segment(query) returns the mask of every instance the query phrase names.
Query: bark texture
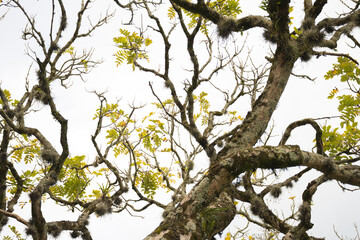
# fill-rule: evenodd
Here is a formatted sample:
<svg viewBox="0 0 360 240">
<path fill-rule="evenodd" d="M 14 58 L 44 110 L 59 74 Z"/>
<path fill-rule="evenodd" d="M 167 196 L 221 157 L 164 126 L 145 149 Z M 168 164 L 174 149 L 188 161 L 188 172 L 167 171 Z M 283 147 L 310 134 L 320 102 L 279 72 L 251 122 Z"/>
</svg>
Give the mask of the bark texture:
<svg viewBox="0 0 360 240">
<path fill-rule="evenodd" d="M 296 60 L 300 58 L 305 60 L 307 55 L 315 53 L 311 50 L 316 46 L 326 46 L 333 49 L 332 40 L 326 41 L 318 30 L 324 27 L 321 23 L 315 35 L 314 32 L 314 22 L 322 10 L 327 1 L 317 1 L 313 4 L 309 1 L 304 1 L 306 15 L 303 25 L 303 34 L 296 39 L 290 36 L 289 25 L 289 0 L 273 1 L 269 0 L 267 7 L 269 18 L 263 18 L 256 15 L 235 20 L 233 31 L 245 30 L 255 27 L 261 27 L 272 36 L 272 40 L 277 46 L 274 56 L 270 59 L 271 67 L 265 89 L 258 98 L 240 126 L 236 128 L 222 150 L 213 159 L 210 166 L 210 170 L 177 207 L 171 215 L 165 218 L 158 228 L 145 239 L 206 239 L 206 232 L 201 227 L 201 214 L 205 211 L 222 195 L 223 191 L 228 191 L 233 180 L 240 175 L 258 168 L 267 169 L 287 168 L 294 166 L 305 166 L 319 170 L 329 179 L 335 179 L 341 182 L 359 186 L 359 167 L 338 167 L 333 160 L 322 155 L 321 140 L 321 134 L 318 127 L 311 122 L 317 131 L 318 149 L 319 154 L 315 154 L 301 151 L 298 146 L 287 146 L 252 148 L 263 134 L 286 86 Z M 311 228 L 310 218 L 303 218 L 299 226 L 293 228 L 280 220 L 268 209 L 261 198 L 246 194 L 241 197 L 253 205 L 253 213 L 260 216 L 268 225 L 285 234 L 292 232 L 293 239 L 316 239 L 307 235 L 306 231 Z M 216 24 L 224 24 L 220 21 L 226 21 L 225 17 L 210 8 L 202 0 L 196 3 L 180 0 L 171 0 L 174 4 L 194 13 L 197 13 Z M 213 218 L 224 217 L 224 221 L 218 221 L 217 229 L 222 229 L 226 227 L 223 223 L 231 222 L 230 215 L 224 214 Z M 304 199 L 304 212 L 309 213 L 311 207 L 307 208 Z M 338 35 L 334 35 L 333 40 L 337 42 Z M 229 202 L 228 208 L 233 207 L 233 203 Z M 298 124 L 309 124 L 308 120 Z M 289 133 L 296 126 L 290 126 Z M 323 21 L 336 21 L 331 18 Z M 346 26 L 347 29 L 353 26 Z M 313 22 L 308 26 L 308 22 Z"/>
</svg>

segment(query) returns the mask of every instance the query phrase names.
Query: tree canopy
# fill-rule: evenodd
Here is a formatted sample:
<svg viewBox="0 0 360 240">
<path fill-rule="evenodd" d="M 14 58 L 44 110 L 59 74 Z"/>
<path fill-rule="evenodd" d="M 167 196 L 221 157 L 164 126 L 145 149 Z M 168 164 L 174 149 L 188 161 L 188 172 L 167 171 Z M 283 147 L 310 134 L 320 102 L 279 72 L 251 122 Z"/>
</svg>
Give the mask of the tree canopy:
<svg viewBox="0 0 360 240">
<path fill-rule="evenodd" d="M 162 210 L 162 222 L 144 239 L 254 239 L 253 226 L 263 229 L 255 239 L 324 239 L 313 232 L 313 199 L 319 187 L 335 181 L 342 190 L 352 192 L 360 187 L 360 131 L 358 125 L 360 105 L 360 71 L 355 53 L 360 45 L 357 39 L 360 18 L 359 1 L 345 1 L 307 0 L 301 1 L 279 0 L 258 1 L 255 8 L 247 8 L 248 3 L 235 0 L 193 1 L 182 0 L 158 1 L 139 0 L 110 2 L 110 11 L 95 14 L 91 7 L 99 2 L 88 0 L 68 2 L 61 0 L 51 0 L 39 11 L 30 4 L 17 0 L 2 0 L 0 4 L 1 21 L 14 12 L 21 14 L 26 21 L 22 33 L 27 58 L 32 61 L 22 79 L 0 79 L 4 82 L 13 81 L 24 85 L 15 89 L 0 88 L 0 231 L 7 231 L 2 240 L 33 238 L 44 240 L 50 237 L 69 236 L 73 238 L 94 239 L 89 224 L 92 216 L 102 217 L 109 214 L 140 214 L 153 205 Z M 73 83 L 82 80 L 86 89 L 86 78 L 103 62 L 92 57 L 102 47 L 94 44 L 90 50 L 83 49 L 83 39 L 90 39 L 113 18 L 117 19 L 118 31 L 102 38 L 112 39 L 114 69 L 126 72 L 121 78 L 120 88 L 128 89 L 130 74 L 141 80 L 138 90 L 149 89 L 148 104 L 138 104 L 129 99 L 111 100 L 104 89 L 89 90 L 93 99 L 98 99 L 98 106 L 89 106 L 87 100 L 61 94 L 60 91 L 70 92 Z M 279 126 L 274 115 L 291 77 L 303 82 L 336 82 L 334 88 L 327 94 L 330 102 L 339 106 L 337 116 L 326 115 L 316 118 L 294 119 L 289 126 Z M 76 114 L 68 114 L 61 105 L 67 98 L 80 102 L 77 108 L 93 110 L 91 128 L 87 129 L 89 138 L 86 152 L 79 154 L 74 146 L 82 139 L 72 132 L 71 124 L 78 121 Z M 314 133 L 313 149 L 303 149 L 299 146 L 302 139 L 292 139 L 296 144 L 287 144 L 293 130 L 306 125 L 312 126 Z M 336 61 L 323 76 L 299 73 L 294 70 L 299 66 L 308 67 L 310 62 L 318 64 L 330 58 Z M 302 194 L 290 196 L 290 212 L 282 213 L 267 200 L 281 198 L 284 189 L 295 189 Z M 50 220 L 47 213 L 52 203 L 63 207 L 73 217 Z M 237 225 L 236 216 L 242 216 L 249 225 L 236 231 L 225 229 L 230 225 Z M 275 127 L 284 132 L 275 144 L 273 140 Z M 305 189 L 297 189 L 298 181 L 307 182 Z M 114 236 L 121 236 L 121 229 L 114 229 Z M 304 96 L 309 99 L 313 97 L 304 90 Z M 44 131 L 43 125 L 52 126 Z"/>
</svg>

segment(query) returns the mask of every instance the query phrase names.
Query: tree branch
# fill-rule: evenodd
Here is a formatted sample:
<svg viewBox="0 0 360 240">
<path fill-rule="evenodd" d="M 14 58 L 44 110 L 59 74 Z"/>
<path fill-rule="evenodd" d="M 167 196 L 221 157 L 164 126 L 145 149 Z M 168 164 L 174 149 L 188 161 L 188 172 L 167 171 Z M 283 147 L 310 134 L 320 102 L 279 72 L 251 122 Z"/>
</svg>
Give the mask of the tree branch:
<svg viewBox="0 0 360 240">
<path fill-rule="evenodd" d="M 291 131 L 298 127 L 308 124 L 309 124 L 315 129 L 316 133 L 316 141 L 317 153 L 322 155 L 324 154 L 323 150 L 322 131 L 319 125 L 312 119 L 304 119 L 292 123 L 287 127 L 279 144 L 280 145 L 285 145 L 289 137 L 290 137 Z"/>
<path fill-rule="evenodd" d="M 30 226 L 30 223 L 24 219 L 19 216 L 19 215 L 5 211 L 1 209 L 0 208 L 0 213 L 4 215 L 15 219 L 19 222 L 27 226 Z"/>
</svg>

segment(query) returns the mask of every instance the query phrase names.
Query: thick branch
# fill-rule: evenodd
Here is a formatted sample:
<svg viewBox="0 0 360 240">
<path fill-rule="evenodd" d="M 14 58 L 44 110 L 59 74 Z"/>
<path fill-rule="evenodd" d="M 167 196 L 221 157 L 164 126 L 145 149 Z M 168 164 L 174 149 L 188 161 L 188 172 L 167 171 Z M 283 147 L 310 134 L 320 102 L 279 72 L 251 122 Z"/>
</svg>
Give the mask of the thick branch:
<svg viewBox="0 0 360 240">
<path fill-rule="evenodd" d="M 256 100 L 252 109 L 247 115 L 238 130 L 237 129 L 229 143 L 220 151 L 219 155 L 225 155 L 228 150 L 232 148 L 245 148 L 253 146 L 263 134 L 265 131 L 272 115 L 284 90 L 292 70 L 295 60 L 292 56 L 290 48 L 283 46 L 278 46 L 274 59 L 278 59 L 273 64 L 270 71 L 266 87 L 257 100 Z"/>
<path fill-rule="evenodd" d="M 301 151 L 298 146 L 284 146 L 272 147 L 266 146 L 251 149 L 235 150 L 220 159 L 216 164 L 212 164 L 207 174 L 180 203 L 171 216 L 166 217 L 159 227 L 150 235 L 146 239 L 179 239 L 186 236 L 190 238 L 198 236 L 200 229 L 196 226 L 199 213 L 215 199 L 216 199 L 223 190 L 240 174 L 247 171 L 258 168 L 275 169 L 296 166 L 308 166 L 324 173 L 328 179 L 334 179 L 351 185 L 360 186 L 360 166 L 337 166 L 330 158 L 317 154 Z"/>
<path fill-rule="evenodd" d="M 199 14 L 203 17 L 211 21 L 216 24 L 226 24 L 232 27 L 231 31 L 240 32 L 256 27 L 260 27 L 264 28 L 269 29 L 272 25 L 270 20 L 262 16 L 248 16 L 236 20 L 226 17 L 222 15 L 205 4 L 204 0 L 200 0 L 195 4 L 185 0 L 172 0 L 171 2 L 193 13 Z"/>
<path fill-rule="evenodd" d="M 321 12 L 324 6 L 327 2 L 327 0 L 316 0 L 314 4 L 309 10 L 310 11 L 306 12 L 310 18 L 316 19 L 317 17 Z"/>
</svg>

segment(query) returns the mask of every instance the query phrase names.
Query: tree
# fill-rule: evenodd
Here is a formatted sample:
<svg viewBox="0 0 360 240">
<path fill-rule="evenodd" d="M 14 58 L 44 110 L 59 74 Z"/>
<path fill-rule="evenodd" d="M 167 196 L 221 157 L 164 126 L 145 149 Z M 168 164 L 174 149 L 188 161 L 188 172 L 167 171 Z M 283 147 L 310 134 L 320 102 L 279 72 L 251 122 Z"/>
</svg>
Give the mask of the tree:
<svg viewBox="0 0 360 240">
<path fill-rule="evenodd" d="M 145 239 L 211 239 L 225 229 L 238 214 L 246 217 L 248 221 L 265 229 L 268 238 L 297 239 L 320 239 L 307 233 L 314 226 L 311 222 L 312 199 L 319 186 L 333 180 L 352 186 L 360 186 L 359 143 L 360 136 L 357 121 L 359 110 L 359 70 L 356 60 L 349 55 L 337 52 L 337 46 L 345 36 L 358 48 L 360 45 L 352 33 L 360 24 L 359 1 L 340 2 L 345 12 L 333 18 L 323 14 L 328 4 L 325 0 L 304 1 L 302 5 L 292 5 L 291 1 L 262 1 L 260 7 L 262 15 L 242 16 L 240 3 L 234 0 L 189 2 L 182 0 L 173 0 L 164 5 L 159 2 L 145 1 L 113 2 L 121 9 L 126 10 L 129 22 L 121 26 L 120 33 L 113 41 L 119 49 L 115 54 L 117 64 L 129 63 L 135 71 L 139 70 L 153 75 L 163 82 L 167 96 L 151 81 L 149 87 L 157 101 L 149 112 L 147 106 L 124 106 L 119 102 L 111 103 L 103 92 L 93 91 L 100 103 L 94 117 L 97 124 L 91 139 L 96 155 L 94 162 L 82 155 L 70 156 L 68 133 L 68 120 L 57 107 L 56 95 L 51 86 L 58 83 L 66 88 L 75 76 L 83 76 L 100 62 L 91 60 L 91 51 L 78 55 L 74 44 L 79 38 L 88 37 L 97 28 L 107 22 L 112 15 L 108 14 L 90 27 L 88 31 L 82 32 L 83 17 L 92 1 L 83 1 L 71 33 L 67 33 L 67 9 L 62 0 L 51 1 L 50 32 L 41 32 L 35 20 L 18 0 L 1 3 L 1 7 L 17 7 L 29 21 L 23 35 L 25 41 L 33 41 L 27 51 L 36 65 L 36 82 L 26 81 L 26 92 L 17 100 L 11 97 L 10 91 L 1 88 L 1 121 L 0 218 L 1 226 L 5 226 L 9 217 L 25 225 L 27 234 L 34 239 L 47 239 L 48 234 L 55 237 L 68 230 L 73 238 L 93 239 L 87 226 L 92 213 L 98 216 L 130 210 L 140 212 L 152 205 L 164 209 L 163 222 Z M 309 60 L 313 57 L 338 56 L 338 63 L 325 75 L 327 80 L 341 75 L 341 82 L 348 84 L 348 90 L 340 93 L 336 87 L 329 95 L 330 100 L 336 96 L 339 101 L 340 127 L 335 129 L 329 125 L 320 126 L 315 119 L 303 119 L 288 125 L 277 147 L 267 145 L 271 131 L 270 121 L 296 64 Z M 275 198 L 280 196 L 282 189 L 292 186 L 312 169 L 321 173 L 319 177 L 310 179 L 301 201 L 286 218 L 276 214 L 267 204 L 265 198 L 270 195 Z M 246 42 L 239 44 L 240 36 L 259 27 L 269 45 L 266 61 L 261 67 L 249 53 L 243 58 Z M 39 104 L 53 117 L 59 126 L 59 146 L 52 142 L 38 129 L 28 125 L 26 117 L 38 110 Z M 299 146 L 285 144 L 295 128 L 308 124 L 315 129 L 315 152 L 302 151 Z M 77 214 L 77 220 L 46 221 L 42 201 L 52 201 L 69 208 Z M 31 220 L 26 220 L 14 211 L 14 206 L 22 204 L 21 197 L 31 204 Z M 285 180 L 277 179 L 278 168 L 293 174 Z M 159 67 L 159 50 L 152 56 L 152 45 L 162 45 Z M 163 202 L 158 194 L 171 195 L 171 202 Z M 292 11 L 303 11 L 302 18 L 292 18 Z M 208 161 L 205 168 L 198 163 L 205 157 Z M 15 227 L 10 227 L 14 234 L 21 237 Z M 228 233 L 224 239 L 237 238 Z M 186 70 L 180 76 L 180 65 Z M 246 108 L 242 99 L 251 103 Z M 303 167 L 293 172 L 291 167 Z M 182 56 L 189 61 L 184 63 Z"/>
</svg>

